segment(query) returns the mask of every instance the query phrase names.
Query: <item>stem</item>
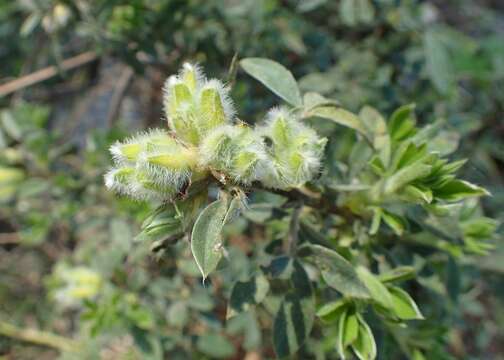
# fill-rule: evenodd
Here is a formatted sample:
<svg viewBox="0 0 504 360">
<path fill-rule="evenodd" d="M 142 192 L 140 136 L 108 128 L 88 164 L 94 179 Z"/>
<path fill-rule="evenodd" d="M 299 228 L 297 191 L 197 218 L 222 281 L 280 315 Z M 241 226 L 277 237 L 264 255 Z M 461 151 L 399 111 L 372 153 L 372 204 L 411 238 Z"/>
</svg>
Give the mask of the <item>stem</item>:
<svg viewBox="0 0 504 360">
<path fill-rule="evenodd" d="M 345 220 L 350 221 L 356 218 L 352 212 L 345 208 L 339 207 L 330 200 L 330 198 L 319 193 L 316 193 L 300 189 L 284 190 L 267 188 L 258 183 L 254 183 L 253 188 L 259 189 L 283 196 L 293 201 L 302 202 L 304 206 L 308 206 L 308 207 L 323 211 L 343 217 Z"/>
<path fill-rule="evenodd" d="M 300 216 L 303 205 L 301 202 L 299 205 L 294 208 L 291 219 L 290 223 L 289 232 L 287 239 L 286 250 L 288 254 L 293 255 L 296 250 L 298 239 L 298 235 L 300 223 Z"/>
<path fill-rule="evenodd" d="M 80 343 L 74 340 L 51 333 L 32 329 L 23 329 L 3 321 L 0 321 L 0 335 L 39 345 L 50 347 L 61 351 L 76 352 L 81 347 Z"/>
</svg>

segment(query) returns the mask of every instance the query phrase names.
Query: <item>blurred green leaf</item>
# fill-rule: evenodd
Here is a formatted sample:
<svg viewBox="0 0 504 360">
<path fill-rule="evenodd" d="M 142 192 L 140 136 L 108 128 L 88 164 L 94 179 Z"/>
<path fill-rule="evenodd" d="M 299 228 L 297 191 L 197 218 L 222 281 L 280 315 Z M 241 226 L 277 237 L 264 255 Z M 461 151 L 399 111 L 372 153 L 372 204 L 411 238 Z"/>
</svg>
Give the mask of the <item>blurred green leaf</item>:
<svg viewBox="0 0 504 360">
<path fill-rule="evenodd" d="M 272 60 L 261 58 L 247 58 L 241 60 L 240 63 L 241 67 L 250 75 L 258 80 L 273 92 L 291 105 L 298 107 L 302 106 L 302 98 L 296 81 L 290 71 L 280 64 Z"/>
</svg>

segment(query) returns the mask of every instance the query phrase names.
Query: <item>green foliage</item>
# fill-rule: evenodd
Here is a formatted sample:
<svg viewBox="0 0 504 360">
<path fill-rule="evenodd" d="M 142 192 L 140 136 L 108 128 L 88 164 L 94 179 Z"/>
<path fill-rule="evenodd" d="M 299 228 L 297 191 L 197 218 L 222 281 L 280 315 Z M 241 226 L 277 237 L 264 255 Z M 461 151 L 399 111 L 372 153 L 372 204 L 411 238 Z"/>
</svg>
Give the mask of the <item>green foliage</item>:
<svg viewBox="0 0 504 360">
<path fill-rule="evenodd" d="M 225 247 L 222 232 L 234 212 L 243 208 L 243 194 L 265 185 L 274 193 L 276 188 L 284 189 L 282 195 L 297 200 L 294 210 L 288 211 L 290 218 L 287 231 L 288 257 L 274 258 L 265 273 L 281 283 L 280 290 L 261 275 L 246 282 L 236 282 L 231 293 L 228 316 L 246 311 L 253 305 L 258 306 L 264 301 L 271 286 L 275 299 L 275 317 L 272 325 L 273 345 L 276 355 L 281 358 L 292 355 L 302 347 L 311 333 L 315 314 L 315 293 L 302 261 L 312 261 L 324 281 L 316 283 L 318 288 L 330 287 L 342 295 L 345 300 L 324 305 L 317 313 L 329 326 L 336 326 L 338 337 L 336 348 L 341 358 L 346 358 L 346 349 L 351 346 L 358 358 L 371 359 L 376 358 L 376 346 L 373 333 L 363 317 L 368 304 L 387 323 L 397 326 L 407 320 L 425 319 L 412 297 L 400 287 L 388 284 L 412 274 L 408 268 L 393 269 L 382 278 L 372 273 L 352 254 L 349 261 L 325 244 L 311 244 L 309 239 L 299 239 L 300 215 L 303 210 L 316 217 L 347 210 L 346 226 L 355 226 L 359 217 L 366 224 L 370 219 L 368 243 L 372 244 L 388 231 L 379 227 L 382 221 L 400 238 L 417 230 L 410 230 L 407 209 L 416 206 L 437 217 L 434 207 L 443 207 L 475 196 L 488 195 L 485 189 L 454 177 L 463 162 L 450 162 L 443 158 L 443 154 L 429 148 L 424 133 L 430 129 L 416 129 L 411 105 L 397 109 L 387 123 L 378 111 L 368 106 L 363 107 L 359 114 L 343 117 L 352 121 L 339 121 L 340 106 L 314 94 L 309 95 L 308 109 L 299 110 L 302 115 L 293 116 L 297 108 L 276 110 L 268 114 L 264 130 L 253 130 L 265 135 L 257 138 L 257 147 L 264 147 L 268 163 L 278 164 L 272 168 L 257 162 L 262 173 L 255 175 L 256 181 L 241 183 L 235 180 L 229 187 L 226 174 L 232 173 L 236 158 L 245 147 L 231 144 L 242 136 L 223 123 L 233 123 L 232 116 L 212 107 L 202 111 L 195 110 L 186 118 L 180 114 L 193 105 L 184 105 L 183 101 L 195 102 L 204 77 L 198 68 L 187 65 L 175 81 L 169 80 L 165 103 L 170 103 L 177 86 L 185 86 L 187 97 L 167 107 L 168 122 L 174 135 L 180 139 L 182 148 L 174 153 L 162 147 L 156 149 L 166 165 L 177 162 L 170 172 L 180 168 L 194 168 L 193 161 L 183 157 L 184 146 L 198 145 L 201 137 L 206 136 L 201 157 L 219 160 L 219 167 L 215 168 L 212 161 L 204 162 L 210 169 L 199 168 L 196 172 L 209 174 L 205 184 L 211 188 L 213 184 L 220 188 L 220 196 L 198 214 L 191 231 L 191 250 L 204 281 L 218 267 Z M 317 179 L 313 176 L 319 169 L 319 159 L 326 141 L 319 138 L 300 122 L 309 117 L 318 116 L 320 107 L 327 109 L 320 116 L 359 131 L 353 145 L 353 149 L 365 149 L 358 159 L 362 164 L 349 181 L 364 186 L 345 193 L 340 201 L 333 203 L 329 200 L 327 209 L 320 203 L 333 180 L 327 172 Z M 245 59 L 241 63 L 245 70 L 287 101 L 298 107 L 300 97 L 285 92 L 290 87 L 274 78 L 294 80 L 284 67 L 269 60 Z M 131 161 L 128 154 L 133 153 L 133 161 L 137 161 L 143 145 L 149 151 L 155 135 L 147 135 L 146 146 L 139 141 L 113 146 L 112 151 L 116 162 Z M 193 208 L 191 198 L 178 200 L 162 194 L 167 201 L 177 201 L 167 208 L 182 206 Z M 191 224 L 195 212 L 177 212 L 181 223 Z M 154 184 L 168 184 L 174 176 L 166 172 L 165 179 L 152 178 Z M 215 94 L 217 109 L 222 109 L 224 95 Z M 191 193 L 195 175 L 189 175 L 192 180 L 185 191 Z M 164 231 L 166 238 L 174 232 L 170 227 Z M 230 356 L 227 352 L 210 355 L 215 357 Z M 129 151 L 130 144 L 134 144 L 140 150 Z M 471 246 L 467 245 L 460 250 L 471 252 Z M 296 243 L 301 240 L 307 243 L 298 248 Z M 136 198 L 134 185 L 129 195 Z M 312 190 L 305 189 L 311 179 Z M 357 254 L 361 245 L 357 245 L 353 252 Z M 324 303 L 324 297 L 320 296 L 318 301 Z M 156 210 L 154 220 L 161 210 Z M 303 191 L 312 192 L 308 197 Z M 219 348 L 228 349 L 224 344 Z"/>
<path fill-rule="evenodd" d="M 15 358 L 53 357 L 55 353 L 27 343 L 44 344 L 61 351 L 61 358 L 149 359 L 280 358 L 436 359 L 498 357 L 502 351 L 499 331 L 502 320 L 502 160 L 501 120 L 504 72 L 500 5 L 473 1 L 273 1 L 83 0 L 77 1 L 0 1 L 0 54 L 5 82 L 84 51 L 94 50 L 102 61 L 85 71 L 61 72 L 58 77 L 0 99 L 0 331 L 0 353 Z M 105 131 L 103 110 L 82 118 L 82 109 L 91 104 L 113 106 L 115 96 L 102 95 L 105 74 L 115 81 L 114 64 L 136 70 L 122 106 L 119 125 Z M 139 125 L 127 109 L 143 103 L 146 124 Z M 36 337 L 33 326 L 68 337 Z M 4 321 L 27 328 L 28 340 L 8 326 Z M 162 93 L 162 80 L 187 60 L 181 71 L 167 80 Z M 112 166 L 104 182 L 121 197 L 106 191 L 102 175 Z M 206 79 L 201 69 L 225 81 Z M 112 165 L 106 149 L 112 146 Z M 143 131 L 144 126 L 165 129 Z"/>
</svg>

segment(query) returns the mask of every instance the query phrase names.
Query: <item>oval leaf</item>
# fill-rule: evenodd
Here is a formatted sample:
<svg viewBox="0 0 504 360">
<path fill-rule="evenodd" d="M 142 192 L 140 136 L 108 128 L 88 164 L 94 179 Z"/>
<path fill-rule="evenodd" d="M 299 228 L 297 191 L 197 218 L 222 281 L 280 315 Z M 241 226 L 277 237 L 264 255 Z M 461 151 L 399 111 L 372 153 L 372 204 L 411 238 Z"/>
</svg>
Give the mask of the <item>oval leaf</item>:
<svg viewBox="0 0 504 360">
<path fill-rule="evenodd" d="M 329 286 L 335 289 L 345 295 L 350 297 L 365 298 L 369 298 L 369 293 L 365 285 L 359 278 L 352 265 L 344 258 L 336 252 L 323 246 L 311 244 L 305 247 L 311 252 L 316 265 L 319 269 L 322 276 Z"/>
<path fill-rule="evenodd" d="M 269 291 L 269 283 L 264 275 L 260 274 L 247 281 L 240 281 L 236 282 L 232 289 L 229 303 L 228 318 L 247 310 L 253 305 L 261 303 Z"/>
<path fill-rule="evenodd" d="M 317 106 L 306 113 L 304 117 L 309 117 L 313 116 L 331 120 L 340 125 L 346 126 L 359 132 L 364 136 L 371 142 L 372 138 L 365 125 L 359 117 L 352 113 L 336 106 L 328 105 L 321 106 Z"/>
<path fill-rule="evenodd" d="M 393 309 L 393 304 L 391 295 L 388 290 L 380 281 L 375 275 L 370 272 L 365 268 L 361 266 L 357 268 L 357 272 L 359 277 L 366 286 L 371 294 L 372 299 L 377 303 L 387 309 Z"/>
<path fill-rule="evenodd" d="M 360 360 L 372 360 L 376 358 L 377 354 L 377 349 L 375 340 L 372 332 L 368 325 L 361 316 L 358 316 L 359 320 L 359 327 L 358 336 L 352 345 L 352 347 L 355 353 Z"/>
<path fill-rule="evenodd" d="M 310 333 L 313 325 L 315 313 L 315 303 L 309 278 L 301 264 L 297 261 L 293 261 L 293 272 L 290 281 L 292 289 L 284 298 L 276 315 L 273 325 L 273 345 L 278 358 L 283 358 L 292 355 L 301 347 Z"/>
<path fill-rule="evenodd" d="M 380 274 L 379 278 L 382 283 L 392 282 L 399 281 L 407 280 L 415 277 L 415 275 L 416 271 L 414 267 L 410 266 L 402 266 L 395 268 L 385 273 Z"/>
<path fill-rule="evenodd" d="M 408 293 L 400 288 L 396 287 L 390 287 L 389 290 L 392 297 L 393 310 L 396 316 L 403 320 L 425 319 L 424 318 L 415 302 Z"/>
<path fill-rule="evenodd" d="M 297 83 L 290 71 L 280 64 L 271 60 L 263 58 L 247 58 L 240 61 L 241 67 L 250 75 L 262 83 L 274 93 L 295 107 L 302 106 L 302 100 Z"/>
<path fill-rule="evenodd" d="M 194 225 L 191 238 L 191 250 L 197 265 L 204 279 L 216 268 L 222 256 L 222 237 L 221 233 L 228 210 L 228 204 L 226 199 L 219 199 L 206 207 L 199 215 Z"/>
</svg>

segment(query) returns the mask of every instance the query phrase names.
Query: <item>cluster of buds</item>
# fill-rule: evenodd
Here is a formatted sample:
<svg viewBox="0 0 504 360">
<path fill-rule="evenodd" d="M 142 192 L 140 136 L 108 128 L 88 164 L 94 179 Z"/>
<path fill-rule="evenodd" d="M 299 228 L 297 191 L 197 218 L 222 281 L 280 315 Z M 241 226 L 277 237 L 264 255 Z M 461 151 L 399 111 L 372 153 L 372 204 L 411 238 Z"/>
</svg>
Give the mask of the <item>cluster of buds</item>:
<svg viewBox="0 0 504 360">
<path fill-rule="evenodd" d="M 326 140 L 302 123 L 295 114 L 284 108 L 270 110 L 263 124 L 253 128 L 235 119 L 234 107 L 229 96 L 229 89 L 217 79 L 207 80 L 199 68 L 185 63 L 180 73 L 167 79 L 164 91 L 164 108 L 170 131 L 154 130 L 115 144 L 110 148 L 116 166 L 105 175 L 105 182 L 108 188 L 136 199 L 150 199 L 173 200 L 183 189 L 212 175 L 219 174 L 219 181 L 241 185 L 249 185 L 257 181 L 270 188 L 287 189 L 304 185 L 318 173 Z"/>
</svg>

